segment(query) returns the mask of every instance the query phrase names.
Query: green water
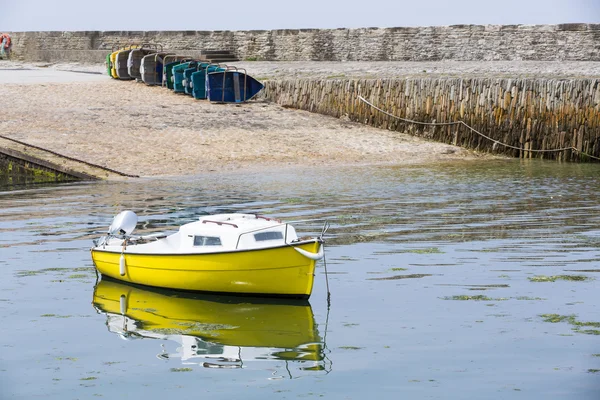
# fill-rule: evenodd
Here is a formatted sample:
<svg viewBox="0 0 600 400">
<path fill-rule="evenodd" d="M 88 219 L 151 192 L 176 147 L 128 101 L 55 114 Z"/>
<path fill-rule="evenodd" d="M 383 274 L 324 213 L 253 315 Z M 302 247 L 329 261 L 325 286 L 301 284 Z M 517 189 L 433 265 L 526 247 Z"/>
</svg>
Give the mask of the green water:
<svg viewBox="0 0 600 400">
<path fill-rule="evenodd" d="M 22 189 L 34 185 L 72 181 L 77 180 L 62 173 L 54 172 L 42 169 L 43 168 L 27 167 L 14 162 L 4 159 L 0 156 L 0 190 L 7 190 Z"/>
<path fill-rule="evenodd" d="M 600 314 L 597 309 L 600 262 L 600 205 L 598 201 L 600 165 L 513 161 L 441 164 L 432 166 L 339 168 L 274 171 L 268 174 L 219 174 L 179 179 L 151 179 L 112 183 L 102 182 L 7 190 L 0 193 L 0 269 L 0 303 L 2 350 L 0 361 L 0 398 L 192 398 L 314 398 L 355 399 L 390 397 L 504 399 L 509 398 L 594 399 L 600 388 Z M 210 298 L 191 299 L 206 315 L 181 322 L 174 312 L 151 302 L 151 293 L 139 292 L 146 303 L 135 303 L 143 315 L 111 313 L 94 303 L 96 276 L 88 253 L 93 240 L 107 228 L 113 216 L 125 208 L 139 214 L 138 233 L 172 230 L 204 213 L 257 212 L 286 220 L 325 219 L 331 221 L 326 252 L 332 306 L 327 308 L 324 264 L 319 263 L 312 297 L 306 306 L 275 304 L 277 311 L 264 313 L 266 306 L 251 300 L 211 314 Z M 234 332 L 251 319 L 262 319 L 260 332 L 281 332 L 282 339 L 299 334 L 299 343 L 282 348 L 273 338 L 244 343 L 213 336 L 211 332 Z M 300 307 L 307 312 L 292 329 L 284 330 L 278 315 L 291 315 Z M 300 234 L 316 234 L 322 226 L 320 221 L 295 225 Z M 163 322 L 179 321 L 175 328 L 165 329 Z M 197 353 L 169 358 L 191 348 Z M 160 316 L 162 323 L 151 325 L 153 316 Z M 194 348 L 180 341 L 195 340 Z M 221 360 L 205 356 L 222 354 Z"/>
</svg>

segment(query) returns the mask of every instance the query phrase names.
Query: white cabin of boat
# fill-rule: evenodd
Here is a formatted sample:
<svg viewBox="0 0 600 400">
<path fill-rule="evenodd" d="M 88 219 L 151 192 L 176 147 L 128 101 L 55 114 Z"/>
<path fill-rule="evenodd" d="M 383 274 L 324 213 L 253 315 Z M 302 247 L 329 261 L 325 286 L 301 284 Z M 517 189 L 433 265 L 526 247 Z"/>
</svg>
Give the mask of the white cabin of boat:
<svg viewBox="0 0 600 400">
<path fill-rule="evenodd" d="M 182 225 L 176 233 L 166 236 L 143 236 L 138 238 L 132 237 L 126 247 L 126 253 L 162 254 L 188 254 L 211 253 L 248 250 L 277 247 L 299 241 L 294 227 L 281 221 L 253 214 L 219 214 L 200 217 L 198 221 Z M 103 249 L 122 252 L 123 238 L 111 237 L 104 244 L 99 246 Z"/>
</svg>

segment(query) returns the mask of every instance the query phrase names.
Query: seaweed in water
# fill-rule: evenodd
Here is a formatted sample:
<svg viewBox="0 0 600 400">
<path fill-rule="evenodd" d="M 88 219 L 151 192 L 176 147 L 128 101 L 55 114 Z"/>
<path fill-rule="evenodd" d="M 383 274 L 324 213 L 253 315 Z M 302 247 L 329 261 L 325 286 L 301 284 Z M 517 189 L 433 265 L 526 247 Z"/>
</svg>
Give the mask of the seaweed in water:
<svg viewBox="0 0 600 400">
<path fill-rule="evenodd" d="M 447 296 L 442 298 L 442 299 L 447 300 L 458 300 L 465 301 L 469 300 L 474 301 L 503 301 L 508 299 L 506 298 L 491 298 L 487 296 L 483 295 L 476 295 L 472 296 L 466 295 L 456 295 L 452 296 Z"/>
<path fill-rule="evenodd" d="M 398 280 L 402 279 L 421 278 L 429 276 L 432 276 L 432 274 L 409 274 L 407 275 L 398 275 L 389 277 L 379 278 L 370 278 L 367 280 Z"/>
<path fill-rule="evenodd" d="M 600 328 L 600 322 L 586 321 L 578 321 L 576 315 L 570 315 L 548 314 L 541 314 L 540 317 L 543 318 L 544 322 L 554 323 L 567 322 L 573 326 L 573 331 L 580 333 L 591 335 L 600 335 L 600 330 L 596 329 L 581 329 L 585 327 Z"/>
<path fill-rule="evenodd" d="M 554 282 L 557 280 L 580 281 L 592 280 L 593 278 L 581 275 L 563 275 L 547 276 L 542 275 L 538 276 L 530 277 L 528 279 L 533 282 Z"/>
</svg>

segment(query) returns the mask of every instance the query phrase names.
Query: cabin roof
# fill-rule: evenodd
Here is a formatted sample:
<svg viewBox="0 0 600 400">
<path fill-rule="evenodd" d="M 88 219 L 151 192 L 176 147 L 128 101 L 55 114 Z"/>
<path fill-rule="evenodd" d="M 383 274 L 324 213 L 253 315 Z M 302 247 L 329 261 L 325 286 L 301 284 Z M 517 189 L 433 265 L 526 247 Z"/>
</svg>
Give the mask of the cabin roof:
<svg viewBox="0 0 600 400">
<path fill-rule="evenodd" d="M 221 214 L 217 215 L 209 215 L 200 217 L 199 221 L 186 224 L 180 227 L 181 234 L 209 235 L 213 235 L 217 236 L 231 234 L 238 235 L 242 233 L 265 229 L 279 227 L 284 230 L 285 224 L 277 220 L 271 219 L 264 217 L 257 216 L 253 214 Z"/>
</svg>

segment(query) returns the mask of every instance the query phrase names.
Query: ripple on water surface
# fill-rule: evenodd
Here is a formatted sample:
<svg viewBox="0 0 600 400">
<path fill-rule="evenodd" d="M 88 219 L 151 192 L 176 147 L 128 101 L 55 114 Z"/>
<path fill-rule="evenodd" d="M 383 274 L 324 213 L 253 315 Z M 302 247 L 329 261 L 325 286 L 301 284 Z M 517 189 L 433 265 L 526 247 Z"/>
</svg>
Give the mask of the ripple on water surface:
<svg viewBox="0 0 600 400">
<path fill-rule="evenodd" d="M 600 322 L 596 309 L 600 231 L 598 166 L 535 162 L 503 161 L 402 167 L 377 167 L 283 170 L 265 174 L 219 174 L 179 179 L 155 179 L 21 188 L 0 193 L 0 265 L 5 275 L 0 284 L 0 311 L 5 318 L 3 359 L 0 369 L 0 385 L 8 396 L 62 398 L 67 392 L 80 397 L 116 395 L 134 386 L 140 395 L 156 398 L 170 393 L 197 394 L 198 388 L 218 396 L 234 395 L 243 389 L 250 398 L 278 397 L 279 392 L 295 397 L 362 398 L 376 393 L 458 398 L 503 398 L 521 393 L 547 398 L 564 398 L 564 393 L 589 399 L 597 388 L 595 370 L 600 369 L 598 338 Z M 97 285 L 89 254 L 92 239 L 105 232 L 113 216 L 125 208 L 139 214 L 138 233 L 170 231 L 207 213 L 256 212 L 295 222 L 301 234 L 319 234 L 324 219 L 331 222 L 325 254 L 333 304 L 327 310 L 323 261 L 318 265 L 315 288 L 309 304 L 269 304 L 208 298 L 191 298 L 113 283 Z M 28 375 L 15 373 L 26 368 L 32 372 Z M 30 347 L 43 336 L 43 345 Z M 123 310 L 121 294 L 129 300 Z"/>
</svg>

